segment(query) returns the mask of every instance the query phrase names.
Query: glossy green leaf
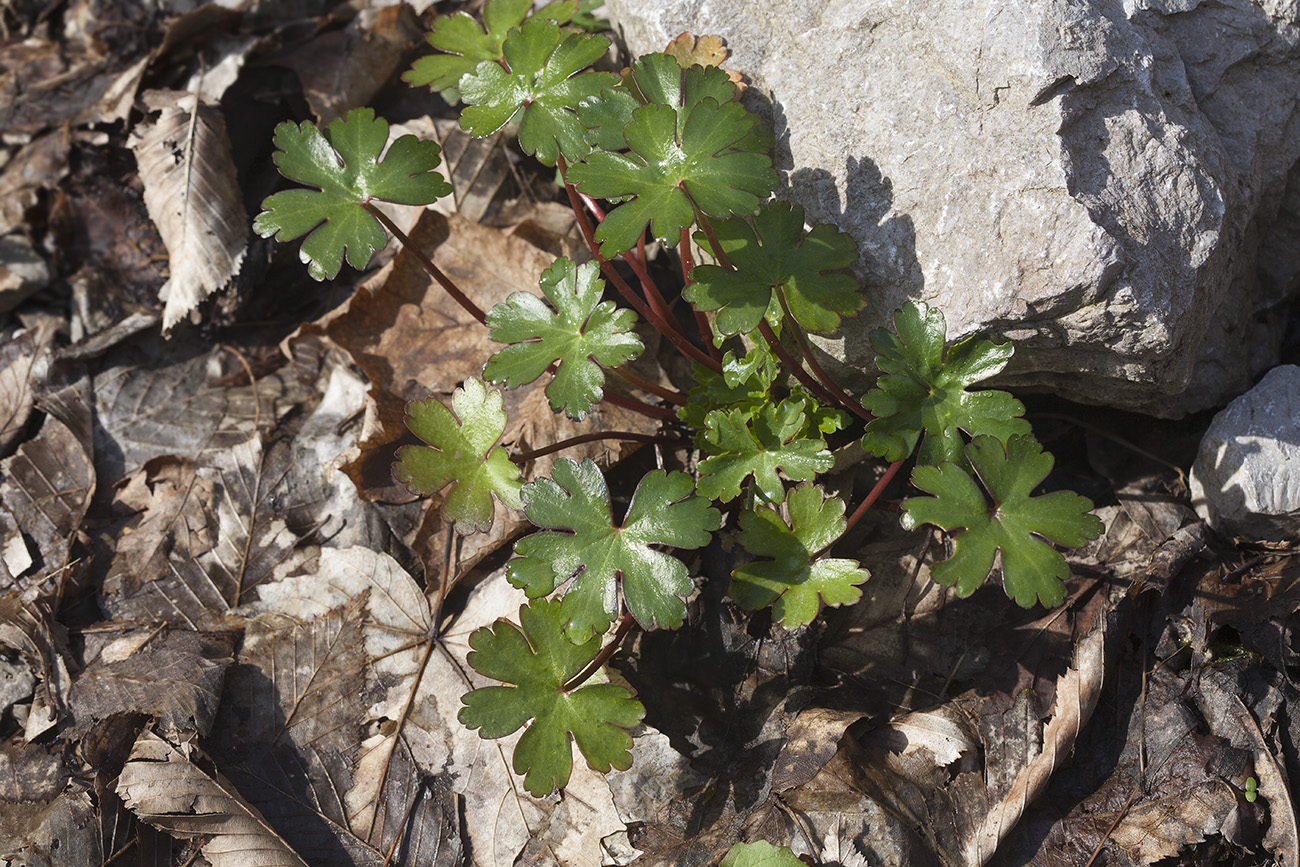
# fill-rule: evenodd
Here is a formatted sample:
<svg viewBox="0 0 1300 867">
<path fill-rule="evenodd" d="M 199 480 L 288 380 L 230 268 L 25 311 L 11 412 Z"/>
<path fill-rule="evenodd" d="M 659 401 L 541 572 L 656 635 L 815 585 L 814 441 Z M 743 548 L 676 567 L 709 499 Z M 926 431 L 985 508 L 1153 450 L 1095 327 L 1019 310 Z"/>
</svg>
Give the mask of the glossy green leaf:
<svg viewBox="0 0 1300 867">
<path fill-rule="evenodd" d="M 719 867 L 805 867 L 804 863 L 788 848 L 775 846 L 765 841 L 757 841 L 753 843 L 738 843 L 734 845 L 720 863 Z"/>
<path fill-rule="evenodd" d="M 966 388 L 1003 370 L 1014 351 L 1011 343 L 997 344 L 981 336 L 972 336 L 945 350 L 945 325 L 942 313 L 923 304 L 909 303 L 893 317 L 897 334 L 875 331 L 870 338 L 878 354 L 876 363 L 885 374 L 862 402 L 877 418 L 867 425 L 863 446 L 870 452 L 893 462 L 908 456 L 924 433 L 917 463 L 935 465 L 946 460 L 965 465 L 963 430 L 970 436 L 988 434 L 1004 442 L 1011 436 L 1030 434 L 1030 425 L 1022 418 L 1024 406 L 1004 391 L 968 392 Z"/>
<path fill-rule="evenodd" d="M 749 553 L 769 559 L 750 562 L 734 570 L 729 595 L 750 611 L 773 605 L 773 617 L 789 630 L 805 626 L 815 619 L 823 602 L 829 606 L 853 604 L 861 598 L 861 590 L 856 587 L 870 576 L 855 560 L 814 557 L 841 536 L 846 528 L 843 501 L 836 498 L 827 499 L 821 489 L 810 484 L 801 484 L 788 492 L 784 506 L 785 518 L 775 509 L 762 507 L 741 514 L 739 542 Z"/>
<path fill-rule="evenodd" d="M 706 419 L 705 438 L 710 455 L 699 463 L 699 493 L 711 499 L 729 501 L 739 496 L 745 480 L 752 474 L 760 495 L 769 502 L 779 502 L 784 499 L 784 485 L 777 470 L 793 481 L 811 480 L 819 473 L 829 470 L 833 462 L 823 440 L 799 436 L 807 428 L 803 400 L 787 399 L 776 405 L 766 404 L 751 414 L 741 410 L 711 412 Z"/>
<path fill-rule="evenodd" d="M 426 205 L 451 192 L 451 188 L 435 170 L 440 162 L 440 147 L 407 134 L 394 141 L 383 160 L 378 159 L 388 141 L 389 125 L 369 108 L 358 108 L 329 124 L 323 134 L 311 122 L 279 124 L 274 137 L 276 164 L 284 177 L 318 189 L 291 189 L 268 196 L 252 227 L 261 235 L 286 241 L 305 235 L 299 255 L 316 281 L 337 277 L 344 255 L 352 268 L 363 269 L 373 253 L 387 244 L 387 235 L 380 222 L 363 207 L 374 199 L 409 205 Z"/>
<path fill-rule="evenodd" d="M 533 17 L 509 32 L 502 48 L 506 68 L 497 63 L 483 63 L 461 81 L 460 90 L 466 105 L 459 124 L 473 135 L 481 137 L 492 134 L 514 118 L 520 122 L 519 139 L 522 150 L 553 166 L 561 154 L 571 163 L 590 153 L 575 109 L 579 101 L 615 84 L 618 77 L 608 73 L 576 74 L 602 57 L 610 45 L 607 38 L 576 32 L 563 33 L 554 22 Z"/>
<path fill-rule="evenodd" d="M 631 199 L 610 211 L 595 232 L 603 256 L 612 256 L 634 247 L 648 225 L 655 236 L 670 244 L 678 242 L 680 230 L 693 223 L 696 209 L 712 218 L 754 213 L 761 199 L 774 191 L 779 180 L 767 155 L 735 149 L 755 125 L 755 118 L 736 102 L 721 103 L 709 96 L 688 110 L 662 104 L 646 104 L 635 109 L 623 131 L 629 153 L 596 152 L 570 170 L 568 177 L 583 192 L 594 197 Z"/>
<path fill-rule="evenodd" d="M 658 547 L 693 549 L 707 545 L 711 532 L 720 526 L 720 514 L 704 499 L 694 496 L 694 483 L 686 473 L 651 471 L 638 483 L 622 526 L 613 523 L 608 487 L 601 472 L 590 459 L 578 463 L 562 458 L 553 465 L 553 476 L 525 485 L 522 492 L 526 515 L 535 524 L 554 532 L 538 532 L 518 541 L 507 571 L 509 580 L 533 598 L 546 595 L 573 578 L 561 601 L 566 634 L 574 641 L 584 641 L 592 635 L 604 632 L 618 615 L 620 595 L 642 628 L 677 628 L 682 623 L 686 609 L 682 600 L 694 587 L 683 563 Z"/>
<path fill-rule="evenodd" d="M 511 508 L 522 508 L 520 470 L 511 461 L 505 449 L 496 445 L 508 422 L 500 392 L 486 389 L 482 382 L 471 378 L 453 393 L 451 411 L 438 400 L 413 401 L 406 406 L 406 422 L 409 429 L 428 445 L 399 447 L 393 469 L 393 477 L 418 495 L 431 496 L 451 484 L 442 504 L 442 517 L 455 523 L 457 531 L 464 534 L 491 529 L 493 521 L 492 495 Z"/>
<path fill-rule="evenodd" d="M 855 315 L 865 303 L 856 280 L 842 271 L 857 260 L 857 247 L 849 236 L 828 225 L 818 226 L 805 235 L 803 209 L 783 202 L 770 202 L 750 221 L 739 218 L 714 223 L 716 237 L 735 269 L 708 264 L 697 266 L 690 275 L 695 282 L 687 286 L 683 294 L 698 310 L 716 311 L 715 329 L 725 335 L 753 332 L 763 317 L 778 325 L 783 314 L 782 299 L 797 322 L 809 331 L 829 333 L 838 329 L 841 317 Z M 708 244 L 702 233 L 696 233 L 700 245 Z"/>
<path fill-rule="evenodd" d="M 402 77 L 411 86 L 428 86 L 435 91 L 442 91 L 451 103 L 460 99 L 458 85 L 463 77 L 474 72 L 479 63 L 487 61 L 500 62 L 503 57 L 502 47 L 510 29 L 520 25 L 532 10 L 532 0 L 489 0 L 483 8 L 484 28 L 472 15 L 462 12 L 436 17 L 426 38 L 431 46 L 445 53 L 420 58 Z M 563 24 L 574 15 L 578 4 L 569 0 L 550 4 L 534 13 L 532 17 L 549 19 Z"/>
<path fill-rule="evenodd" d="M 543 274 L 540 285 L 548 305 L 534 294 L 517 292 L 488 312 L 487 323 L 494 341 L 511 344 L 491 357 L 484 371 L 487 380 L 513 387 L 538 379 L 552 363 L 559 366 L 545 390 L 553 410 L 580 420 L 603 395 L 604 368 L 616 367 L 638 356 L 644 345 L 631 331 L 636 319 L 633 311 L 617 309 L 612 302 L 601 302 L 604 283 L 599 277 L 599 267 L 593 262 L 579 266 L 562 257 Z"/>
<path fill-rule="evenodd" d="M 1065 559 L 1049 542 L 1075 548 L 1100 535 L 1103 527 L 1089 500 L 1073 492 L 1059 491 L 1035 497 L 1029 494 L 1050 473 L 1054 460 L 1033 437 L 1012 436 L 1005 446 L 993 436 L 976 436 L 964 451 L 984 489 L 957 463 L 917 467 L 912 476 L 913 485 L 935 496 L 908 499 L 902 503 L 904 527 L 911 529 L 925 522 L 949 531 L 965 529 L 954 538 L 954 556 L 930 567 L 935 581 L 956 588 L 959 596 L 970 596 L 984 581 L 993 567 L 995 554 L 1001 550 L 1004 588 L 1009 596 L 1026 609 L 1039 599 L 1046 608 L 1058 605 L 1065 599 L 1064 579 L 1070 574 Z M 993 501 L 989 505 L 984 490 Z"/>
<path fill-rule="evenodd" d="M 644 707 L 623 688 L 610 684 L 588 684 L 566 692 L 562 687 L 597 656 L 601 642 L 597 636 L 577 645 L 563 637 L 561 603 L 538 599 L 520 610 L 520 627 L 500 618 L 492 626 L 478 629 L 470 637 L 469 665 L 481 674 L 511 685 L 480 688 L 465 695 L 458 719 L 470 729 L 478 729 L 483 738 L 499 738 L 513 733 L 531 720 L 531 724 L 516 744 L 512 764 L 516 773 L 523 774 L 525 788 L 539 799 L 568 784 L 572 767 L 571 735 L 591 768 L 601 773 L 630 767 L 632 739 L 628 731 L 644 717 Z"/>
</svg>

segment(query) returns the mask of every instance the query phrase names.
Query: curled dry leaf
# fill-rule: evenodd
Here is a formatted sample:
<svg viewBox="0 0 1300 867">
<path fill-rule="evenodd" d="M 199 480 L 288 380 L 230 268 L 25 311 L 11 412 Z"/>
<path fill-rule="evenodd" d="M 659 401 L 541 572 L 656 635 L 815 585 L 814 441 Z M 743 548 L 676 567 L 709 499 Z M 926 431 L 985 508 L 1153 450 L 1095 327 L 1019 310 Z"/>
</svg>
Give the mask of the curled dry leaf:
<svg viewBox="0 0 1300 867">
<path fill-rule="evenodd" d="M 118 779 L 117 792 L 126 806 L 142 820 L 179 838 L 204 836 L 200 849 L 213 867 L 304 867 L 308 866 L 269 825 L 259 812 L 244 800 L 229 782 L 214 772 L 205 771 L 195 764 L 196 749 L 188 746 L 184 752 L 151 732 L 145 731 L 139 737 Z"/>
<path fill-rule="evenodd" d="M 30 416 L 35 400 L 35 387 L 43 382 L 49 362 L 49 353 L 58 325 L 56 319 L 39 319 L 37 324 L 13 338 L 0 343 L 0 457 L 4 457 L 21 436 Z"/>
<path fill-rule="evenodd" d="M 247 249 L 248 223 L 222 113 L 217 106 L 198 105 L 194 94 L 174 91 L 146 91 L 143 99 L 151 112 L 161 112 L 156 121 L 144 121 L 135 128 L 129 141 L 138 163 L 146 207 L 167 248 L 170 261 L 170 279 L 164 288 L 166 303 L 163 313 L 163 328 L 165 332 L 196 308 L 204 298 L 226 285 L 239 269 Z"/>
<path fill-rule="evenodd" d="M 29 741 L 57 723 L 67 707 L 70 679 L 64 656 L 63 637 L 55 623 L 52 603 L 46 598 L 28 599 L 15 590 L 0 598 L 0 644 L 18 651 L 27 665 L 38 677 L 40 684 L 27 719 L 25 736 Z"/>
</svg>

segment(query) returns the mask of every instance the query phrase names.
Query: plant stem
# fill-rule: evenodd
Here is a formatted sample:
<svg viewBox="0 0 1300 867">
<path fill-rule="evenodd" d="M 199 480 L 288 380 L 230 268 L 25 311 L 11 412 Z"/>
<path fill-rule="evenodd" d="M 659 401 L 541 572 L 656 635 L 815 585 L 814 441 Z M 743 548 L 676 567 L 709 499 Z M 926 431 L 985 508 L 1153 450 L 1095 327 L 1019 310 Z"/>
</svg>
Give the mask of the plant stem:
<svg viewBox="0 0 1300 867">
<path fill-rule="evenodd" d="M 575 436 L 532 450 L 519 452 L 515 457 L 520 460 L 526 461 L 558 452 L 567 448 L 591 442 L 607 440 L 616 440 L 680 446 L 690 445 L 690 440 L 626 431 L 599 431 Z"/>
<path fill-rule="evenodd" d="M 697 220 L 703 230 L 713 253 L 718 262 L 722 267 L 734 270 L 734 266 L 724 251 L 707 216 L 696 209 Z"/>
<path fill-rule="evenodd" d="M 558 161 L 562 178 L 565 178 L 565 188 L 585 241 L 606 277 L 614 285 L 633 308 L 671 341 L 676 348 L 689 358 L 698 361 L 718 374 L 722 372 L 721 365 L 711 357 L 694 345 L 668 323 L 658 316 L 618 273 L 610 261 L 599 252 L 599 247 L 594 237 L 594 231 L 583 210 L 577 189 L 567 181 L 567 167 L 562 157 Z"/>
<path fill-rule="evenodd" d="M 887 486 L 892 480 L 906 459 L 906 458 L 894 462 L 889 466 L 884 474 L 862 502 L 847 520 L 844 533 L 846 533 L 856 525 L 870 508 L 879 498 Z"/>
<path fill-rule="evenodd" d="M 876 418 L 833 380 L 819 364 L 812 352 L 801 327 L 790 311 L 784 291 L 777 289 L 776 293 L 785 315 L 786 324 L 793 332 L 803 358 L 813 375 L 834 395 L 836 403 L 856 414 L 868 423 Z"/>
<path fill-rule="evenodd" d="M 676 421 L 677 417 L 674 411 L 665 407 L 653 406 L 625 396 L 610 392 L 604 392 L 602 400 L 616 406 L 653 418 L 669 421 Z"/>
<path fill-rule="evenodd" d="M 465 295 L 446 274 L 439 269 L 428 256 L 424 254 L 392 220 L 370 201 L 363 204 L 364 209 L 377 219 L 401 244 L 404 250 L 412 255 L 422 266 L 448 293 L 460 306 L 482 324 L 486 325 L 486 313 Z"/>
<path fill-rule="evenodd" d="M 760 319 L 759 328 L 761 334 L 786 367 L 798 380 L 807 389 L 825 403 L 830 404 L 839 404 L 839 399 L 814 379 L 790 354 L 775 334 L 765 317 Z"/>
<path fill-rule="evenodd" d="M 689 277 L 694 268 L 694 263 L 690 245 L 691 241 L 688 227 L 684 227 L 680 230 L 679 249 L 683 279 L 685 285 L 691 285 L 694 281 Z M 716 361 L 721 362 L 722 358 L 721 350 L 715 345 L 715 339 L 711 324 L 706 314 L 696 309 L 693 314 L 698 327 L 710 354 Z"/>
<path fill-rule="evenodd" d="M 680 333 L 679 325 L 666 300 L 659 291 L 657 286 L 649 275 L 645 263 L 645 240 L 644 233 L 638 242 L 636 255 L 632 256 L 630 251 L 624 252 L 623 257 L 639 280 L 648 303 L 664 321 L 668 323 Z"/>
<path fill-rule="evenodd" d="M 647 379 L 624 367 L 605 368 L 635 387 L 656 395 L 662 399 L 677 405 L 684 405 L 687 401 L 687 396 L 676 390 L 661 386 Z"/>
<path fill-rule="evenodd" d="M 613 655 L 631 629 L 637 626 L 637 622 L 630 612 L 625 612 L 611 641 L 603 647 L 594 659 L 576 675 L 564 683 L 561 687 L 561 691 L 566 693 L 576 689 L 599 670 Z"/>
</svg>

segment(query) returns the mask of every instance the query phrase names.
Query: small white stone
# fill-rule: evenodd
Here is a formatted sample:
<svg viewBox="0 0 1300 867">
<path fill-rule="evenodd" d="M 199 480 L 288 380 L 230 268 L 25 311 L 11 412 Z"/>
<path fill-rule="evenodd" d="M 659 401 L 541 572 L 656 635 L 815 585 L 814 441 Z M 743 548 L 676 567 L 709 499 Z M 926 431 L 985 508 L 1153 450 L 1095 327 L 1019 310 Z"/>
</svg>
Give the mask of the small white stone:
<svg viewBox="0 0 1300 867">
<path fill-rule="evenodd" d="M 1264 541 L 1285 541 L 1300 538 L 1300 367 L 1286 364 L 1273 369 L 1251 390 L 1233 401 L 1215 417 L 1202 442 L 1189 480 L 1194 505 L 1199 515 L 1218 531 L 1234 537 Z"/>
</svg>

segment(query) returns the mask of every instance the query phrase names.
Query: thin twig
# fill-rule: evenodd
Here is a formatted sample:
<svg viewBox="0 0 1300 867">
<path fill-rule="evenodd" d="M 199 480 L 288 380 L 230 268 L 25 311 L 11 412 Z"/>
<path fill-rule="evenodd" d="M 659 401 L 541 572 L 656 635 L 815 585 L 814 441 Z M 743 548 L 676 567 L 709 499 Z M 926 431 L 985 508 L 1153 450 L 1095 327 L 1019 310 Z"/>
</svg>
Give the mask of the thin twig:
<svg viewBox="0 0 1300 867">
<path fill-rule="evenodd" d="M 241 363 L 249 379 L 249 383 L 253 394 L 255 414 L 254 425 L 256 431 L 260 426 L 260 398 L 258 392 L 254 375 L 249 363 L 243 354 L 237 349 L 227 344 L 222 344 L 221 348 L 235 356 L 237 360 Z"/>
<path fill-rule="evenodd" d="M 760 332 L 768 344 L 786 367 L 802 385 L 826 404 L 839 404 L 838 398 L 813 378 L 793 357 L 780 341 L 765 318 L 760 319 L 759 326 Z"/>
<path fill-rule="evenodd" d="M 576 675 L 564 683 L 561 688 L 561 692 L 570 692 L 576 689 L 599 670 L 613 655 L 631 629 L 637 626 L 637 622 L 629 610 L 623 615 L 614 636 L 609 643 L 603 646 L 595 658 Z"/>
<path fill-rule="evenodd" d="M 624 367 L 606 368 L 606 369 L 635 387 L 656 395 L 662 399 L 677 405 L 683 405 L 687 403 L 687 397 L 679 391 L 659 385 L 647 379 Z"/>
<path fill-rule="evenodd" d="M 844 533 L 846 533 L 858 523 L 865 514 L 878 499 L 896 474 L 906 459 L 906 458 L 894 462 L 888 467 L 884 474 L 862 502 L 847 520 Z"/>
<path fill-rule="evenodd" d="M 557 452 L 575 446 L 591 442 L 610 440 L 628 441 L 678 446 L 689 446 L 691 441 L 686 439 L 627 431 L 600 431 L 570 437 L 533 450 L 522 450 L 515 455 L 518 460 L 527 461 Z"/>
<path fill-rule="evenodd" d="M 362 206 L 383 225 L 402 245 L 404 250 L 412 255 L 431 276 L 435 279 L 462 308 L 482 324 L 486 324 L 486 313 L 458 288 L 452 280 L 433 263 L 388 216 L 372 203 L 366 202 Z"/>
<path fill-rule="evenodd" d="M 690 245 L 691 241 L 689 230 L 686 226 L 680 230 L 679 253 L 684 284 L 688 286 L 695 282 L 690 275 L 694 268 L 694 263 Z M 707 315 L 703 311 L 693 310 L 695 320 L 711 357 L 720 363 L 722 359 L 722 352 L 716 345 L 713 330 Z"/>
<path fill-rule="evenodd" d="M 567 182 L 567 166 L 561 156 L 558 164 L 572 208 L 585 241 L 605 276 L 619 291 L 631 306 L 654 327 L 667 337 L 680 352 L 720 374 L 722 370 L 721 365 L 706 353 L 695 346 L 679 332 L 657 315 L 623 278 L 611 262 L 600 253 L 599 246 L 594 237 L 594 231 L 582 207 L 578 192 L 574 186 Z"/>
</svg>

